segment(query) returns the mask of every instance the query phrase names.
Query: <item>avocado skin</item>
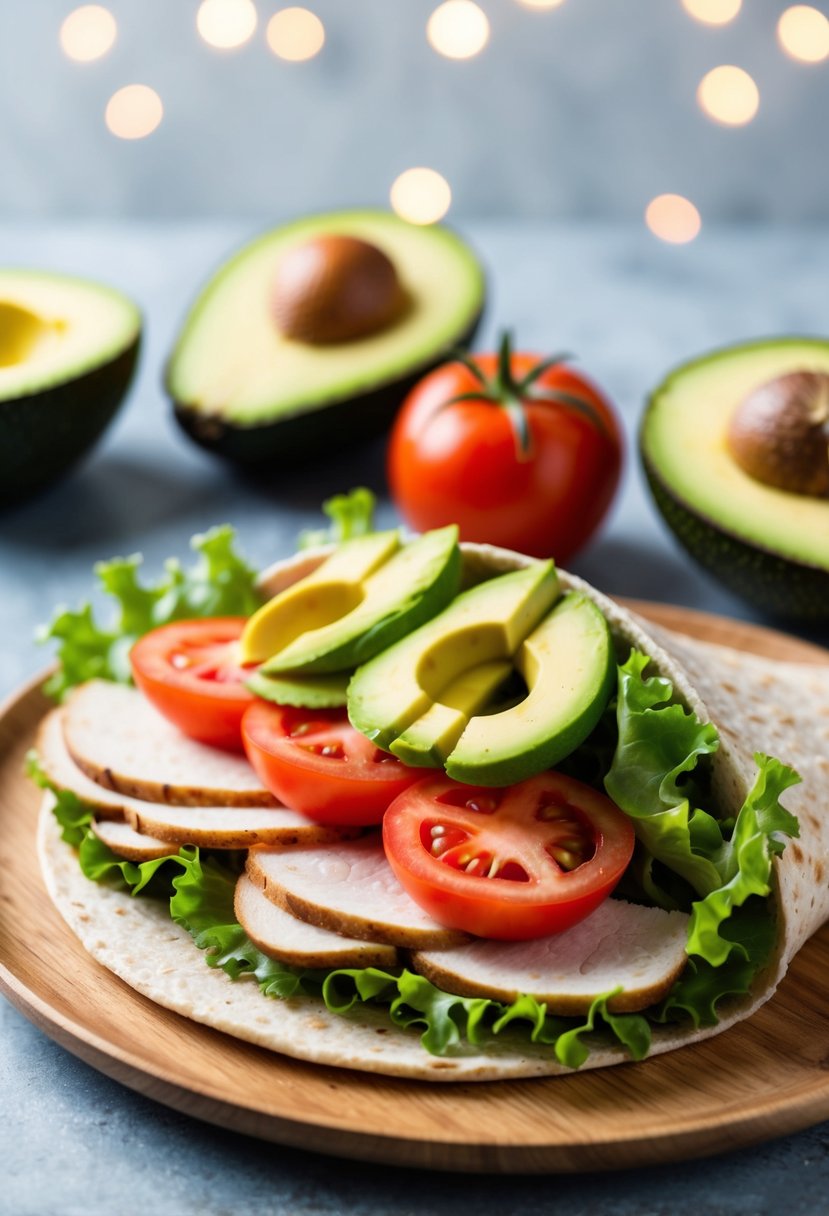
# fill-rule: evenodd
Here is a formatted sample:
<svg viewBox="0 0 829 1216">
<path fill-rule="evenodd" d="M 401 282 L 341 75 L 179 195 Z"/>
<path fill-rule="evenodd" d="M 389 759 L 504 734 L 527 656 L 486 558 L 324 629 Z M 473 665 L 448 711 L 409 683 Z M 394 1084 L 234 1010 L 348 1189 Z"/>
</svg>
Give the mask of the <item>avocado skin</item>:
<svg viewBox="0 0 829 1216">
<path fill-rule="evenodd" d="M 380 434 L 387 430 L 403 400 L 419 380 L 450 357 L 449 348 L 443 348 L 430 360 L 402 376 L 360 395 L 320 403 L 315 407 L 260 425 L 241 426 L 225 419 L 219 414 L 207 415 L 185 402 L 173 400 L 175 418 L 184 431 L 199 445 L 219 456 L 241 465 L 287 464 L 317 459 Z M 453 346 L 464 348 L 472 344 L 483 315 L 483 306 L 471 324 L 457 339 Z"/>
<path fill-rule="evenodd" d="M 139 334 L 132 343 L 111 360 L 67 381 L 21 396 L 0 400 L 0 504 L 4 505 L 28 497 L 64 476 L 99 439 L 117 411 L 130 385 L 139 355 L 141 339 Z"/>
<path fill-rule="evenodd" d="M 674 495 L 644 451 L 640 435 L 640 455 L 653 498 L 664 520 L 688 553 L 704 568 L 735 594 L 771 614 L 787 619 L 808 622 L 829 622 L 829 571 L 772 552 L 735 536 L 709 518 L 693 511 Z"/>
</svg>

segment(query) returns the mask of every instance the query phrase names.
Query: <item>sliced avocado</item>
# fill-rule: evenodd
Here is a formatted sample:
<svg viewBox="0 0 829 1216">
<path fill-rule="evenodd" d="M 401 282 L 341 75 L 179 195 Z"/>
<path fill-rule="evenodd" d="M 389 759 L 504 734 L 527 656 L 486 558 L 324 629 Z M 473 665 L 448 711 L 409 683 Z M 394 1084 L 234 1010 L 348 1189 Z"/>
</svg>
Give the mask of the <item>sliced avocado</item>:
<svg viewBox="0 0 829 1216">
<path fill-rule="evenodd" d="M 417 739 L 416 752 L 439 746 L 436 738 L 427 743 L 418 722 L 457 688 L 458 681 L 484 664 L 511 659 L 527 636 L 548 611 L 558 596 L 558 578 L 551 560 L 490 579 L 459 595 L 444 611 L 357 670 L 348 688 L 348 712 L 352 725 L 388 751 L 397 738 L 410 730 Z M 442 720 L 433 722 L 438 736 Z M 461 710 L 457 700 L 449 709 Z"/>
<path fill-rule="evenodd" d="M 497 691 L 513 671 L 510 660 L 495 660 L 478 666 L 463 673 L 443 691 L 440 701 L 433 704 L 391 743 L 390 750 L 406 764 L 415 766 L 441 767 L 455 746 L 471 716 L 480 712 L 489 704 Z"/>
<path fill-rule="evenodd" d="M 278 228 L 243 248 L 209 280 L 184 323 L 167 367 L 166 384 L 180 424 L 199 444 L 240 462 L 286 461 L 323 452 L 384 429 L 412 385 L 456 347 L 470 342 L 484 307 L 484 277 L 475 255 L 454 233 L 437 226 L 416 226 L 384 211 L 353 211 L 316 216 Z M 277 324 L 271 303 L 275 274 L 288 253 L 321 236 L 355 237 L 375 245 L 394 264 L 407 304 L 393 320 L 378 331 L 356 339 L 322 344 L 287 337 Z"/>
<path fill-rule="evenodd" d="M 269 676 L 261 672 L 256 672 L 245 682 L 247 688 L 257 696 L 278 704 L 315 709 L 342 707 L 346 704 L 346 695 L 349 673 L 332 673 L 327 675 L 279 677 Z"/>
<path fill-rule="evenodd" d="M 609 628 L 603 615 L 592 601 L 580 593 L 567 594 L 520 646 L 514 662 L 525 681 L 529 693 L 519 703 L 499 713 L 472 716 L 445 764 L 447 775 L 461 782 L 498 786 L 513 784 L 555 765 L 582 743 L 597 725 L 615 684 L 615 661 Z"/>
<path fill-rule="evenodd" d="M 376 564 L 357 581 L 348 581 L 349 554 L 365 552 L 374 536 L 361 537 L 345 543 L 313 573 L 270 601 L 249 621 L 241 640 L 243 662 L 259 653 L 248 642 L 249 631 L 253 641 L 266 637 L 273 650 L 261 670 L 268 675 L 295 672 L 313 674 L 351 670 L 441 611 L 454 597 L 459 586 L 461 561 L 455 525 L 427 533 L 399 549 L 385 561 Z M 339 579 L 327 577 L 328 564 L 339 573 Z"/>
<path fill-rule="evenodd" d="M 0 501 L 16 499 L 51 483 L 64 473 L 94 444 L 120 405 L 133 374 L 140 342 L 141 316 L 135 305 L 118 291 L 96 283 L 40 271 L 0 269 Z"/>
<path fill-rule="evenodd" d="M 247 622 L 239 645 L 242 663 L 260 663 L 282 651 L 301 634 L 310 630 L 315 631 L 333 622 L 337 622 L 362 603 L 365 597 L 364 581 L 400 548 L 400 537 L 398 531 L 385 531 L 349 540 L 340 545 L 316 570 L 264 604 Z"/>
<path fill-rule="evenodd" d="M 641 455 L 655 501 L 670 528 L 692 556 L 733 591 L 769 612 L 807 620 L 829 620 L 829 499 L 778 490 L 747 475 L 732 456 L 726 437 L 730 418 L 746 397 L 760 386 L 795 371 L 829 372 L 829 342 L 806 338 L 784 338 L 748 343 L 715 352 L 675 369 L 651 395 L 639 438 Z"/>
</svg>

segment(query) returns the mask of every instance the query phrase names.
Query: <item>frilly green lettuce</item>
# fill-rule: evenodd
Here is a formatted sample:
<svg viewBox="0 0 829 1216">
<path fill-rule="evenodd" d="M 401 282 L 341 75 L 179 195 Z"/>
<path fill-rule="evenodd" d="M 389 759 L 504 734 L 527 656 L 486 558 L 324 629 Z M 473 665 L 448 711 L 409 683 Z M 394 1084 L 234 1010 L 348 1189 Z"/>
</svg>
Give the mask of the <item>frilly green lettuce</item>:
<svg viewBox="0 0 829 1216">
<path fill-rule="evenodd" d="M 673 690 L 669 680 L 644 675 L 649 659 L 636 651 L 619 670 L 617 713 L 619 736 L 616 754 L 604 784 L 610 797 L 633 819 L 638 841 L 636 865 L 640 886 L 652 902 L 676 908 L 676 896 L 655 880 L 656 863 L 685 880 L 690 888 L 690 919 L 686 949 L 690 962 L 659 1012 L 662 1019 L 681 1010 L 698 1025 L 716 1022 L 716 1006 L 724 996 L 747 994 L 758 970 L 767 962 L 774 933 L 773 916 L 766 897 L 771 893 L 773 856 L 781 854 L 786 838 L 799 835 L 798 820 L 779 803 L 782 793 L 801 779 L 792 769 L 763 753 L 756 753 L 757 777 L 734 821 L 720 820 L 694 805 L 699 793 L 693 779 L 700 757 L 711 755 L 719 744 L 715 728 L 671 701 Z"/>
<path fill-rule="evenodd" d="M 353 538 L 369 534 L 374 530 L 373 519 L 376 502 L 376 498 L 372 491 L 365 487 L 357 487 L 346 493 L 333 496 L 322 504 L 322 510 L 329 517 L 330 523 L 326 528 L 304 530 L 298 538 L 298 548 L 302 549 L 334 543 L 338 544 Z"/>
<path fill-rule="evenodd" d="M 145 586 L 138 581 L 142 558 L 136 555 L 99 563 L 94 567 L 102 589 L 115 602 L 115 614 L 108 627 L 98 623 L 89 602 L 75 610 L 59 607 L 50 623 L 37 631 L 38 641 L 57 640 L 59 667 L 44 686 L 47 694 L 59 700 L 73 687 L 95 677 L 125 683 L 130 681 L 129 651 L 136 640 L 153 628 L 179 619 L 230 615 L 248 616 L 260 606 L 261 598 L 255 587 L 256 572 L 235 552 L 235 531 L 225 524 L 192 538 L 191 545 L 198 555 L 196 561 L 186 570 L 175 558 L 166 562 L 164 575 L 158 582 Z"/>
</svg>

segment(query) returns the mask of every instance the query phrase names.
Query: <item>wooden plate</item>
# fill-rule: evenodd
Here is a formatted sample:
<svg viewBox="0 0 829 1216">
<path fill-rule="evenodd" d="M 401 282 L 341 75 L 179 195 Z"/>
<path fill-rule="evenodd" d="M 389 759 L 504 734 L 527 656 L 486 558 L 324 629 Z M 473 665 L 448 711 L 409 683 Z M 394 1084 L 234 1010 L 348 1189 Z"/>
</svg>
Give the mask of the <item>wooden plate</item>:
<svg viewBox="0 0 829 1216">
<path fill-rule="evenodd" d="M 638 1064 L 550 1079 L 453 1085 L 429 1085 L 304 1064 L 246 1045 L 151 1004 L 89 958 L 52 906 L 39 876 L 34 843 L 38 794 L 22 775 L 23 757 L 46 705 L 36 681 L 9 702 L 0 716 L 0 989 L 44 1032 L 97 1069 L 149 1097 L 204 1120 L 279 1143 L 371 1161 L 439 1169 L 497 1172 L 555 1172 L 632 1166 L 719 1152 L 789 1133 L 829 1117 L 829 925 L 803 948 L 776 996 L 750 1020 L 709 1041 Z M 771 631 L 677 608 L 636 603 L 633 607 L 668 627 L 772 657 L 810 663 L 829 663 L 829 652 Z"/>
</svg>

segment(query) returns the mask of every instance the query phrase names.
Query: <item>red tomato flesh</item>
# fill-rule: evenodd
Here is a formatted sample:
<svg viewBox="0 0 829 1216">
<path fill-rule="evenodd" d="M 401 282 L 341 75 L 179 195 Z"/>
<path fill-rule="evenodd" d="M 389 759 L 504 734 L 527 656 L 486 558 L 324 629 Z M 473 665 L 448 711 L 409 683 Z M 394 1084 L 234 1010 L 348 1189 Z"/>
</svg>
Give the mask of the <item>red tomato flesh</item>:
<svg viewBox="0 0 829 1216">
<path fill-rule="evenodd" d="M 259 700 L 246 711 L 242 724 L 243 743 L 249 759 L 261 782 L 284 804 L 321 823 L 366 826 L 379 823 L 391 801 L 430 770 L 406 766 L 397 758 L 381 750 L 349 723 L 345 709 L 315 710 L 281 706 Z"/>
<path fill-rule="evenodd" d="M 635 839 L 631 820 L 605 796 L 578 781 L 550 771 L 507 788 L 475 788 L 441 776 L 425 779 L 399 796 L 389 808 L 383 820 L 383 841 L 387 858 L 398 879 L 416 903 L 440 923 L 478 936 L 506 940 L 526 940 L 561 932 L 585 918 L 610 894 L 630 861 Z"/>
<path fill-rule="evenodd" d="M 186 735 L 198 741 L 228 750 L 242 750 L 241 723 L 243 714 L 256 698 L 242 684 L 251 671 L 238 663 L 238 642 L 247 620 L 241 616 L 177 621 L 155 629 L 137 641 L 130 652 L 133 677 L 137 686 L 158 711 Z"/>
</svg>

